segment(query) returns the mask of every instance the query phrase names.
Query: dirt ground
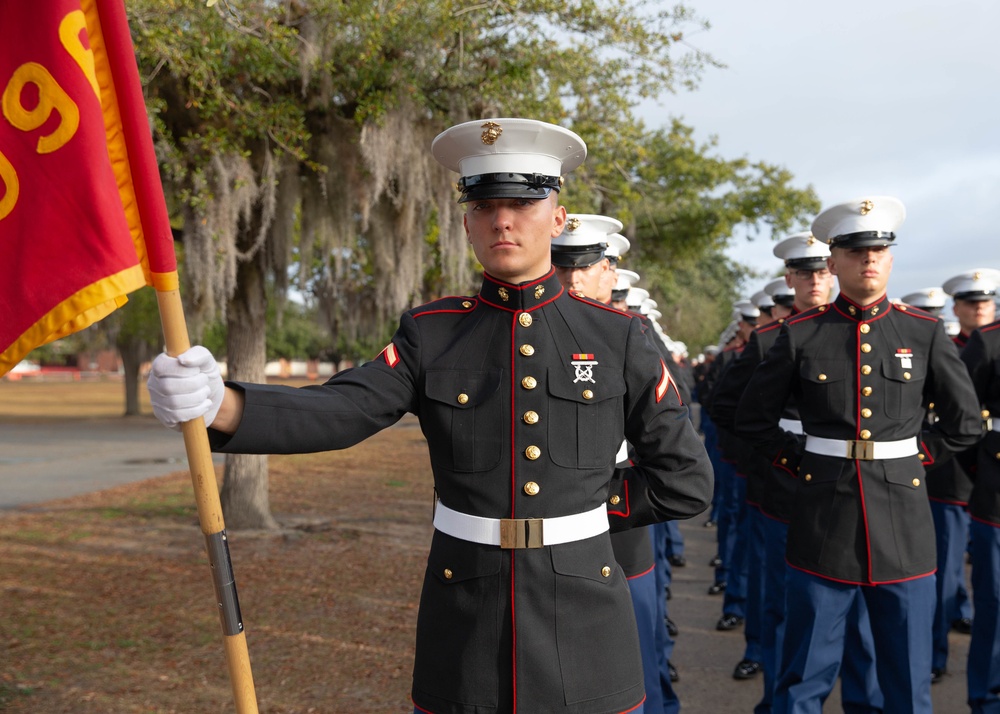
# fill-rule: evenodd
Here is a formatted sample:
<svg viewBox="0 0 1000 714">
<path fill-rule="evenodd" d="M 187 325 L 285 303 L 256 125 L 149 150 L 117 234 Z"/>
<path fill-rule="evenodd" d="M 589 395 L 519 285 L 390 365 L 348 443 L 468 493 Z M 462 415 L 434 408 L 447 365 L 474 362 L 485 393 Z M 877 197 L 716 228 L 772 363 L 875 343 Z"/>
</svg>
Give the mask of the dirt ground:
<svg viewBox="0 0 1000 714">
<path fill-rule="evenodd" d="M 52 714 L 235 712 L 208 563 L 186 471 L 60 500 L 0 512 L 0 711 Z M 408 712 L 416 609 L 430 534 L 431 480 L 424 439 L 414 419 L 408 419 L 350 450 L 319 455 L 271 457 L 271 507 L 284 528 L 276 532 L 231 531 L 229 541 L 260 712 L 272 714 Z M 677 686 L 684 711 L 720 714 L 751 711 L 760 694 L 760 681 L 734 682 L 731 671 L 742 654 L 742 633 L 714 631 L 722 600 L 705 594 L 711 582 L 715 532 L 700 517 L 682 524 L 689 565 L 675 569 L 670 613 L 681 629 L 673 659 L 682 676 Z M 62 383 L 54 397 L 41 386 L 0 382 L 0 425 L 31 417 L 50 403 L 71 415 L 107 417 L 116 401 Z M 953 634 L 949 676 L 933 689 L 936 712 L 966 712 L 964 673 L 969 638 Z M 836 691 L 824 710 L 839 711 Z M 108 448 L 113 449 L 114 429 L 109 429 Z M 120 384 L 105 387 L 120 395 Z"/>
</svg>

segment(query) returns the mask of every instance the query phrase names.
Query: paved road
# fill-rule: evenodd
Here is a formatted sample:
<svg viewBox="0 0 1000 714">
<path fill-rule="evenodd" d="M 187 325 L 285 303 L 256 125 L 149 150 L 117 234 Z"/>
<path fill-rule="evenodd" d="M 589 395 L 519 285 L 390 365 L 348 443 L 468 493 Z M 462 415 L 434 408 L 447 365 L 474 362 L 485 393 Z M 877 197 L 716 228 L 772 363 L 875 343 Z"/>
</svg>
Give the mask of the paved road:
<svg viewBox="0 0 1000 714">
<path fill-rule="evenodd" d="M 153 416 L 130 418 L 35 420 L 13 423 L 7 420 L 0 426 L 0 511 L 52 499 L 69 497 L 187 469 L 187 459 L 181 434 L 165 429 Z"/>
<path fill-rule="evenodd" d="M 0 425 L 0 509 L 24 508 L 49 499 L 66 497 L 186 469 L 187 465 L 181 434 L 165 429 L 151 417 L 118 418 L 100 419 L 70 419 L 12 423 L 6 419 Z M 750 714 L 760 697 L 761 679 L 740 682 L 732 679 L 732 670 L 743 654 L 743 631 L 717 632 L 714 626 L 721 613 L 721 597 L 706 594 L 715 572 L 707 565 L 715 552 L 715 529 L 703 528 L 704 515 L 680 524 L 686 543 L 687 567 L 674 568 L 670 615 L 680 628 L 673 659 L 682 676 L 677 685 L 684 712 L 700 714 Z M 969 637 L 952 633 L 948 676 L 931 690 L 936 714 L 956 714 L 969 711 L 965 703 L 965 674 Z M 825 705 L 824 712 L 840 712 L 839 691 L 835 690 Z"/>
</svg>

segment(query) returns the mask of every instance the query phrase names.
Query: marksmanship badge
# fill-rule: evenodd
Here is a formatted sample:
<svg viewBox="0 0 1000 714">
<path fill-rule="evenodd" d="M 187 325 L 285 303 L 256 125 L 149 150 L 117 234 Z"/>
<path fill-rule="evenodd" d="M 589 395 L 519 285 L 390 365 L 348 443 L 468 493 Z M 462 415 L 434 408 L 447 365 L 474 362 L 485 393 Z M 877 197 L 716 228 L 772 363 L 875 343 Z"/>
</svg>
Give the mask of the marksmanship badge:
<svg viewBox="0 0 1000 714">
<path fill-rule="evenodd" d="M 580 353 L 578 354 L 573 354 L 571 363 L 575 369 L 575 376 L 574 383 L 585 381 L 592 383 L 596 383 L 593 377 L 592 367 L 598 364 L 593 354 Z"/>
</svg>

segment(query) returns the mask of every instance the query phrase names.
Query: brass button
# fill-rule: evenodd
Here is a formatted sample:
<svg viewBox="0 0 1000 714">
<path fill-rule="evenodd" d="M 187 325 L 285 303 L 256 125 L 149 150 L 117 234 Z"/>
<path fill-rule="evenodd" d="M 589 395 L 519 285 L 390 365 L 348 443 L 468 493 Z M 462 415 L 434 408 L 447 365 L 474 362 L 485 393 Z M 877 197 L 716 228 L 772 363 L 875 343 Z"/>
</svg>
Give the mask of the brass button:
<svg viewBox="0 0 1000 714">
<path fill-rule="evenodd" d="M 849 312 L 851 315 L 855 315 L 857 312 L 856 308 L 853 306 L 849 306 Z"/>
<path fill-rule="evenodd" d="M 463 308 L 470 308 L 472 305 L 473 304 L 469 301 L 464 301 L 461 303 Z"/>
<path fill-rule="evenodd" d="M 865 353 L 867 353 L 871 352 L 872 348 L 870 344 L 868 343 L 863 343 L 861 346 L 861 351 Z"/>
<path fill-rule="evenodd" d="M 863 396 L 871 396 L 871 395 L 873 391 L 871 387 L 867 386 L 862 389 L 862 392 L 861 392 Z"/>
<path fill-rule="evenodd" d="M 861 411 L 861 416 L 864 418 L 870 418 L 872 415 L 872 411 L 868 408 L 863 408 Z"/>
<path fill-rule="evenodd" d="M 539 415 L 534 411 L 528 410 L 530 411 L 525 412 L 522 418 L 524 422 L 530 425 L 536 424 L 539 420 Z"/>
<path fill-rule="evenodd" d="M 533 322 L 532 316 L 528 313 L 520 313 L 518 320 L 520 325 L 524 327 L 529 327 Z"/>
<path fill-rule="evenodd" d="M 531 356 L 535 353 L 534 347 L 528 344 L 524 344 L 519 349 L 520 353 L 525 356 Z"/>
<path fill-rule="evenodd" d="M 928 409 L 931 410 L 933 410 L 935 406 L 936 405 L 932 402 L 931 401 L 928 405 Z"/>
<path fill-rule="evenodd" d="M 592 391 L 588 389 L 583 391 L 582 395 L 584 399 L 588 400 L 592 399 L 594 395 Z"/>
<path fill-rule="evenodd" d="M 998 460 L 1000 460 L 1000 452 L 999 452 L 995 454 L 995 458 Z"/>
<path fill-rule="evenodd" d="M 818 380 L 821 381 L 826 381 L 828 376 L 824 373 L 822 373 L 818 375 Z"/>
<path fill-rule="evenodd" d="M 530 496 L 534 496 L 538 494 L 540 489 L 539 485 L 536 482 L 530 481 L 524 485 L 523 490 L 526 495 Z"/>
<path fill-rule="evenodd" d="M 864 375 L 868 375 L 870 374 L 872 370 L 871 366 L 867 365 L 863 365 L 861 368 L 861 373 Z"/>
<path fill-rule="evenodd" d="M 868 430 L 861 430 L 860 435 L 861 439 L 866 440 L 870 439 L 872 433 Z"/>
<path fill-rule="evenodd" d="M 522 387 L 529 390 L 536 388 L 537 384 L 537 381 L 534 377 L 528 376 L 523 378 L 521 382 Z"/>
<path fill-rule="evenodd" d="M 864 334 L 865 334 L 869 333 L 871 328 L 869 324 L 865 323 L 860 325 L 860 331 Z"/>
<path fill-rule="evenodd" d="M 458 403 L 463 405 L 467 403 L 468 403 L 469 399 L 468 395 L 464 393 L 462 393 L 458 395 L 457 399 Z"/>
<path fill-rule="evenodd" d="M 918 478 L 914 478 L 912 482 L 912 483 L 914 487 L 918 487 L 920 484 L 920 479 Z"/>
<path fill-rule="evenodd" d="M 984 419 L 988 419 L 990 416 L 990 411 L 985 409 L 981 411 L 981 418 Z M 933 405 L 931 405 L 932 409 Z"/>
<path fill-rule="evenodd" d="M 921 453 L 918 454 L 918 459 L 922 461 L 924 461 L 926 458 L 925 454 Z"/>
<path fill-rule="evenodd" d="M 826 305 L 821 305 L 823 306 L 819 306 L 818 310 L 821 312 L 823 312 L 827 309 Z"/>
<path fill-rule="evenodd" d="M 907 380 L 911 379 L 911 373 L 907 372 L 904 372 L 903 376 L 905 380 Z"/>
<path fill-rule="evenodd" d="M 786 465 L 787 463 L 787 459 L 786 457 L 782 457 L 780 461 L 780 462 L 782 465 Z"/>
<path fill-rule="evenodd" d="M 804 476 L 804 480 L 808 482 L 809 481 L 811 481 L 812 477 L 812 475 L 811 474 L 807 474 Z"/>
<path fill-rule="evenodd" d="M 610 567 L 605 565 L 601 570 L 601 572 L 602 576 L 606 578 L 611 576 L 611 569 Z"/>
<path fill-rule="evenodd" d="M 540 457 L 541 453 L 541 449 L 533 444 L 525 449 L 525 456 L 530 460 L 536 460 Z"/>
<path fill-rule="evenodd" d="M 620 496 L 616 495 L 612 495 L 609 500 L 612 505 L 616 505 L 620 503 Z"/>
<path fill-rule="evenodd" d="M 452 579 L 453 577 L 453 572 L 451 569 L 445 568 L 443 572 L 445 579 Z"/>
</svg>

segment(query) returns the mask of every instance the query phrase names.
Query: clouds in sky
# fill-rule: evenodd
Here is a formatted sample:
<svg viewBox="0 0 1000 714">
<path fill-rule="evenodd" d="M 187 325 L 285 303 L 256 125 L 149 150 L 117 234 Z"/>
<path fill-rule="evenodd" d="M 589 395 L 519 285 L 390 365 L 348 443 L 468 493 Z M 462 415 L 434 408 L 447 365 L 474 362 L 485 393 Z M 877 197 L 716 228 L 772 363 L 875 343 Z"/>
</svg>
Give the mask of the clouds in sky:
<svg viewBox="0 0 1000 714">
<path fill-rule="evenodd" d="M 995 0 L 958 0 L 945 4 L 914 0 L 842 0 L 836 4 L 786 0 L 690 0 L 697 13 L 711 22 L 712 30 L 688 36 L 689 43 L 712 54 L 728 68 L 705 70 L 700 88 L 644 105 L 640 114 L 649 127 L 664 126 L 672 115 L 695 128 L 698 140 L 718 136 L 718 153 L 727 158 L 745 157 L 784 166 L 794 173 L 796 185 L 814 187 L 824 207 L 868 194 L 898 196 L 907 207 L 907 219 L 898 232 L 895 263 L 889 290 L 891 297 L 935 285 L 964 270 L 977 267 L 1000 267 L 1000 60 L 997 35 L 1000 24 L 1000 3 Z M 770 272 L 779 267 L 768 240 L 737 241 L 730 252 L 739 261 Z"/>
</svg>

